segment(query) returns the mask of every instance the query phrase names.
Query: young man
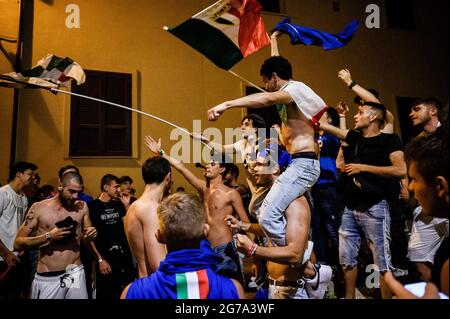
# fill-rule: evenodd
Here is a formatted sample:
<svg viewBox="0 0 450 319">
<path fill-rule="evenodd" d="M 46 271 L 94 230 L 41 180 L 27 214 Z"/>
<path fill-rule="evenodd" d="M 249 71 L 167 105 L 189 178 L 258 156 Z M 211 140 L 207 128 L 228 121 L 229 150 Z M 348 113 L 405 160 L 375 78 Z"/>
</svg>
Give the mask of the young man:
<svg viewBox="0 0 450 319">
<path fill-rule="evenodd" d="M 87 299 L 87 294 L 84 269 L 80 257 L 80 246 L 81 238 L 92 241 L 98 233 L 91 223 L 86 202 L 78 200 L 78 195 L 84 186 L 81 176 L 74 172 L 64 174 L 58 189 L 58 195 L 52 198 L 35 203 L 28 212 L 25 221 L 20 228 L 14 243 L 14 248 L 18 250 L 39 248 L 40 252 L 37 270 L 32 286 L 32 299 Z"/>
<path fill-rule="evenodd" d="M 425 216 L 449 219 L 449 174 L 448 163 L 449 159 L 448 138 L 448 128 L 444 130 L 440 128 L 434 133 L 412 140 L 406 147 L 406 156 L 408 164 L 408 173 L 410 177 L 410 183 L 409 188 L 413 193 L 415 198 L 422 207 L 422 212 Z M 431 280 L 448 296 L 449 294 L 449 263 L 448 236 L 436 254 L 433 272 Z M 384 279 L 399 299 L 404 297 L 405 299 L 418 298 L 408 291 L 393 277 L 391 273 L 387 272 L 384 276 Z M 438 298 L 438 288 L 432 284 L 428 284 L 426 288 L 424 298 Z"/>
<path fill-rule="evenodd" d="M 411 111 L 409 116 L 413 123 L 413 126 L 422 128 L 422 132 L 418 136 L 423 136 L 434 132 L 441 124 L 439 120 L 439 114 L 442 107 L 440 102 L 434 98 L 425 98 L 415 101 L 411 106 Z"/>
<path fill-rule="evenodd" d="M 77 166 L 71 165 L 66 165 L 68 166 L 61 167 L 58 172 L 59 181 L 60 180 L 61 180 L 63 175 L 68 172 L 75 172 L 80 175 L 81 175 L 80 171 Z M 87 203 L 88 205 L 92 200 L 93 202 L 93 197 L 87 194 L 82 191 L 79 195 L 78 199 L 83 201 Z"/>
<path fill-rule="evenodd" d="M 244 292 L 239 282 L 215 273 L 214 269 L 219 262 L 220 258 L 212 252 L 208 242 L 203 239 L 209 235 L 210 227 L 206 222 L 202 204 L 196 195 L 184 193 L 176 193 L 165 199 L 158 208 L 159 229 L 157 230 L 156 237 L 161 244 L 167 246 L 168 254 L 161 263 L 157 271 L 148 277 L 139 279 L 126 287 L 122 294 L 122 299 L 233 299 L 244 298 Z"/>
<path fill-rule="evenodd" d="M 358 95 L 353 99 L 357 105 L 360 106 L 367 102 L 372 102 L 382 104 L 378 98 L 378 93 L 373 89 L 366 89 L 360 85 L 352 79 L 350 71 L 347 69 L 343 69 L 338 72 L 338 76 L 348 88 Z M 393 115 L 390 111 L 386 110 L 385 122 L 381 130 L 384 133 L 390 134 L 394 133 L 394 125 L 395 119 Z"/>
<path fill-rule="evenodd" d="M 423 279 L 427 281 L 430 280 L 432 270 L 434 262 L 434 256 L 444 237 L 448 237 L 448 219 L 443 219 L 430 216 L 422 212 L 422 208 L 419 206 L 413 212 L 413 216 L 411 234 L 408 245 L 408 257 L 410 261 L 414 262 Z M 439 117 L 442 106 L 440 102 L 434 98 L 425 98 L 416 100 L 412 103 L 411 108 L 410 118 L 414 127 L 423 129 L 416 138 L 424 137 L 435 132 L 441 125 Z M 422 240 L 425 238 L 429 240 Z"/>
<path fill-rule="evenodd" d="M 162 244 L 158 242 L 154 235 L 158 228 L 157 208 L 164 196 L 169 193 L 172 183 L 172 176 L 170 164 L 166 159 L 159 157 L 154 157 L 146 160 L 142 168 L 142 175 L 145 185 L 144 192 L 130 207 L 127 212 L 125 219 L 125 230 L 129 245 L 137 263 L 139 278 L 144 278 L 155 272 L 166 255 L 166 247 Z"/>
<path fill-rule="evenodd" d="M 202 194 L 205 207 L 206 221 L 210 227 L 210 231 L 207 237 L 215 252 L 224 258 L 222 264 L 218 267 L 217 272 L 226 276 L 242 281 L 242 273 L 240 267 L 238 255 L 231 232 L 224 221 L 225 216 L 235 213 L 238 215 L 240 220 L 247 222 L 249 221 L 240 196 L 236 190 L 229 187 L 224 184 L 223 180 L 229 169 L 227 165 L 213 160 L 206 166 L 205 175 L 206 181 L 197 177 L 190 171 L 179 161 L 166 154 L 161 148 L 161 139 L 158 143 L 149 136 L 145 136 L 145 143 L 152 152 L 161 156 L 168 161 L 176 169 Z"/>
<path fill-rule="evenodd" d="M 24 270 L 19 266 L 21 262 L 13 248 L 13 244 L 18 230 L 24 219 L 28 204 L 27 198 L 23 191 L 24 186 L 32 185 L 37 168 L 36 164 L 25 162 L 17 162 L 10 167 L 9 174 L 9 182 L 7 185 L 0 187 L 0 273 L 5 273 L 5 276 L 0 276 L 5 279 L 0 283 L 0 298 L 19 298 L 22 290 Z"/>
<path fill-rule="evenodd" d="M 227 110 L 231 108 L 264 108 L 276 104 L 282 121 L 281 133 L 283 141 L 287 150 L 292 156 L 293 162 L 280 176 L 269 192 L 265 200 L 260 222 L 262 227 L 269 238 L 278 246 L 285 246 L 285 234 L 286 222 L 284 213 L 289 204 L 304 193 L 315 184 L 319 176 L 320 170 L 320 165 L 317 159 L 318 145 L 314 138 L 315 126 L 326 109 L 325 102 L 311 89 L 303 83 L 292 80 L 292 68 L 288 60 L 279 56 L 273 56 L 265 61 L 261 68 L 260 74 L 268 92 L 254 94 L 220 104 L 208 110 L 208 117 L 209 121 L 215 121 Z"/>
<path fill-rule="evenodd" d="M 133 196 L 132 192 L 132 188 L 133 180 L 130 176 L 124 175 L 126 176 L 122 176 L 119 178 L 120 184 L 120 192 L 130 194 L 130 204 L 131 204 L 137 199 Z"/>
<path fill-rule="evenodd" d="M 200 139 L 205 143 L 206 143 L 216 151 L 228 154 L 239 154 L 245 169 L 245 177 L 252 195 L 258 192 L 259 188 L 255 184 L 254 169 L 256 161 L 256 155 L 259 149 L 265 149 L 265 136 L 260 136 L 261 131 L 266 131 L 266 124 L 263 118 L 256 114 L 249 114 L 248 116 L 244 116 L 241 122 L 242 139 L 233 144 L 223 145 L 217 143 L 211 142 L 202 136 L 197 136 L 196 134 L 192 134 L 194 139 Z"/>
<path fill-rule="evenodd" d="M 341 226 L 339 230 L 339 244 L 340 264 L 343 265 L 346 290 L 346 298 L 355 298 L 355 290 L 357 274 L 357 259 L 362 232 L 369 242 L 374 257 L 374 261 L 382 274 L 392 268 L 389 246 L 389 240 L 390 218 L 388 200 L 399 195 L 399 182 L 406 174 L 406 165 L 400 140 L 397 135 L 381 133 L 387 111 L 383 105 L 373 102 L 367 102 L 359 107 L 359 111 L 355 116 L 355 130 L 342 130 L 327 123 L 324 118 L 321 122 L 321 129 L 332 134 L 345 141 L 350 146 L 349 156 L 345 160 L 346 164 L 346 173 L 349 177 L 348 182 L 343 194 L 344 209 Z M 390 298 L 390 293 L 381 280 L 381 290 L 383 298 Z"/>
<path fill-rule="evenodd" d="M 108 299 L 110 300 L 119 298 L 122 290 L 134 278 L 131 253 L 129 248 L 124 229 L 124 220 L 127 208 L 129 206 L 130 194 L 119 194 L 119 178 L 111 174 L 108 174 L 102 177 L 100 185 L 102 192 L 99 198 L 89 203 L 89 209 L 92 222 L 97 229 L 99 234 L 92 247 L 97 258 L 98 262 L 96 276 L 96 299 Z"/>
</svg>

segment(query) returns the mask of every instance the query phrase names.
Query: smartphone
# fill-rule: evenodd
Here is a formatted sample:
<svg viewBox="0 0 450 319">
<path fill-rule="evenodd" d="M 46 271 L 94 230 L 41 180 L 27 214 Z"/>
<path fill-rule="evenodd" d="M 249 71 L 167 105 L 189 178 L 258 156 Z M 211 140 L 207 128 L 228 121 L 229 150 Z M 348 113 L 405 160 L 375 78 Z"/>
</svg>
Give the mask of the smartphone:
<svg viewBox="0 0 450 319">
<path fill-rule="evenodd" d="M 408 284 L 404 286 L 406 289 L 415 295 L 419 297 L 421 297 L 424 295 L 425 291 L 426 282 L 420 282 L 418 283 Z M 449 299 L 449 297 L 444 294 L 445 293 L 439 292 L 439 295 L 440 299 Z"/>
</svg>

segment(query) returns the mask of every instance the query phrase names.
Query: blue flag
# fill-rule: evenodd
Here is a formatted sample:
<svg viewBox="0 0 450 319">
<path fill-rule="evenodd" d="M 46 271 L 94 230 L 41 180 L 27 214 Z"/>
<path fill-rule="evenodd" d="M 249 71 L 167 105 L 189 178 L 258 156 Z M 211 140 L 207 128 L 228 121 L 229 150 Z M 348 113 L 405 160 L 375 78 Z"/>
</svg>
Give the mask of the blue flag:
<svg viewBox="0 0 450 319">
<path fill-rule="evenodd" d="M 360 25 L 356 19 L 350 22 L 342 32 L 337 34 L 333 34 L 321 31 L 311 28 L 297 25 L 290 23 L 291 18 L 288 17 L 284 19 L 276 25 L 272 32 L 279 30 L 290 35 L 292 45 L 298 44 L 322 46 L 326 50 L 336 49 L 345 46 L 350 41 Z"/>
</svg>

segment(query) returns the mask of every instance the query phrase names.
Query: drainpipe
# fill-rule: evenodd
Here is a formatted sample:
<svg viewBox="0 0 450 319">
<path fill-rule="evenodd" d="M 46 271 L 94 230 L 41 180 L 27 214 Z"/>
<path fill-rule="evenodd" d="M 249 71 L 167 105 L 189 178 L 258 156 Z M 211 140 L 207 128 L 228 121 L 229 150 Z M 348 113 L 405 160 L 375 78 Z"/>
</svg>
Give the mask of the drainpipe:
<svg viewBox="0 0 450 319">
<path fill-rule="evenodd" d="M 17 133 L 18 121 L 19 99 L 19 89 L 14 88 L 14 92 L 13 101 L 12 124 L 10 155 L 10 165 L 16 162 Z M 22 44 L 23 40 L 24 20 L 24 9 L 26 0 L 21 0 L 19 10 L 19 32 L 17 42 L 16 58 L 14 68 L 15 72 L 19 72 L 21 70 L 22 56 Z"/>
</svg>

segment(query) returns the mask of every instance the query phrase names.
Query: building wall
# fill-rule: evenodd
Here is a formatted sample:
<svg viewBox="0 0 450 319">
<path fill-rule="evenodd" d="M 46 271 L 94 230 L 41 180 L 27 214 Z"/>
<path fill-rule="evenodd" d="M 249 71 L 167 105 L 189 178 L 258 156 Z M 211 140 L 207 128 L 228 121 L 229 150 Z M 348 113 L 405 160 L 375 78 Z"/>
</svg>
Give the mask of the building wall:
<svg viewBox="0 0 450 319">
<path fill-rule="evenodd" d="M 32 48 L 29 53 L 33 64 L 48 53 L 71 57 L 86 69 L 133 73 L 133 106 L 192 130 L 192 119 L 201 119 L 202 128 L 213 127 L 224 128 L 238 126 L 245 111 L 237 109 L 228 112 L 217 122 L 207 122 L 206 110 L 220 102 L 242 96 L 244 85 L 230 74 L 218 68 L 191 48 L 161 28 L 166 25 L 175 26 L 213 2 L 198 0 L 184 1 L 174 0 L 158 1 L 136 0 L 125 3 L 118 0 L 59 0 L 55 1 L 35 1 L 32 34 L 26 34 L 32 41 Z M 443 39 L 448 39 L 448 19 L 445 0 L 430 5 L 425 1 L 415 1 L 417 31 L 388 30 L 382 12 L 382 29 L 367 29 L 364 25 L 366 4 L 378 2 L 381 6 L 384 1 L 341 1 L 341 12 L 332 12 L 332 1 L 309 1 L 286 0 L 287 12 L 295 23 L 337 33 L 352 19 L 359 19 L 362 23 L 357 34 L 349 45 L 341 49 L 327 52 L 318 47 L 292 46 L 287 36 L 280 38 L 280 52 L 293 63 L 294 78 L 309 84 L 329 105 L 335 105 L 341 100 L 351 103 L 354 96 L 336 76 L 340 68 L 349 68 L 355 80 L 363 86 L 377 88 L 381 94 L 381 99 L 396 116 L 395 96 L 418 96 L 433 95 L 447 102 L 448 96 L 448 42 L 437 43 L 434 34 L 438 29 Z M 99 191 L 99 181 L 104 174 L 129 175 L 134 179 L 138 194 L 144 189 L 139 166 L 151 155 L 143 143 L 143 136 L 150 135 L 163 138 L 163 148 L 167 150 L 176 142 L 169 140 L 171 127 L 146 117 L 135 116 L 135 156 L 131 158 L 78 158 L 67 158 L 69 97 L 59 94 L 31 90 L 21 92 L 17 157 L 37 163 L 43 184 L 55 184 L 58 167 L 72 163 L 80 167 L 88 192 L 95 196 Z M 265 48 L 233 67 L 235 72 L 260 85 L 259 66 L 270 54 L 270 48 Z M 81 24 L 79 29 L 66 29 L 66 6 L 71 3 L 79 4 Z M 269 31 L 281 19 L 281 15 L 264 14 L 264 20 Z M 174 185 L 193 190 L 177 172 Z"/>
<path fill-rule="evenodd" d="M 11 144 L 11 136 L 13 109 L 14 90 L 10 88 L 0 87 L 0 185 L 6 184 L 8 179 Z M 0 2 L 0 36 L 6 37 L 10 39 L 14 38 L 18 39 L 19 27 L 19 1 L 13 0 L 4 0 Z M 17 49 L 17 43 L 0 40 L 0 74 L 7 73 L 14 71 L 14 66 L 15 56 Z"/>
</svg>

